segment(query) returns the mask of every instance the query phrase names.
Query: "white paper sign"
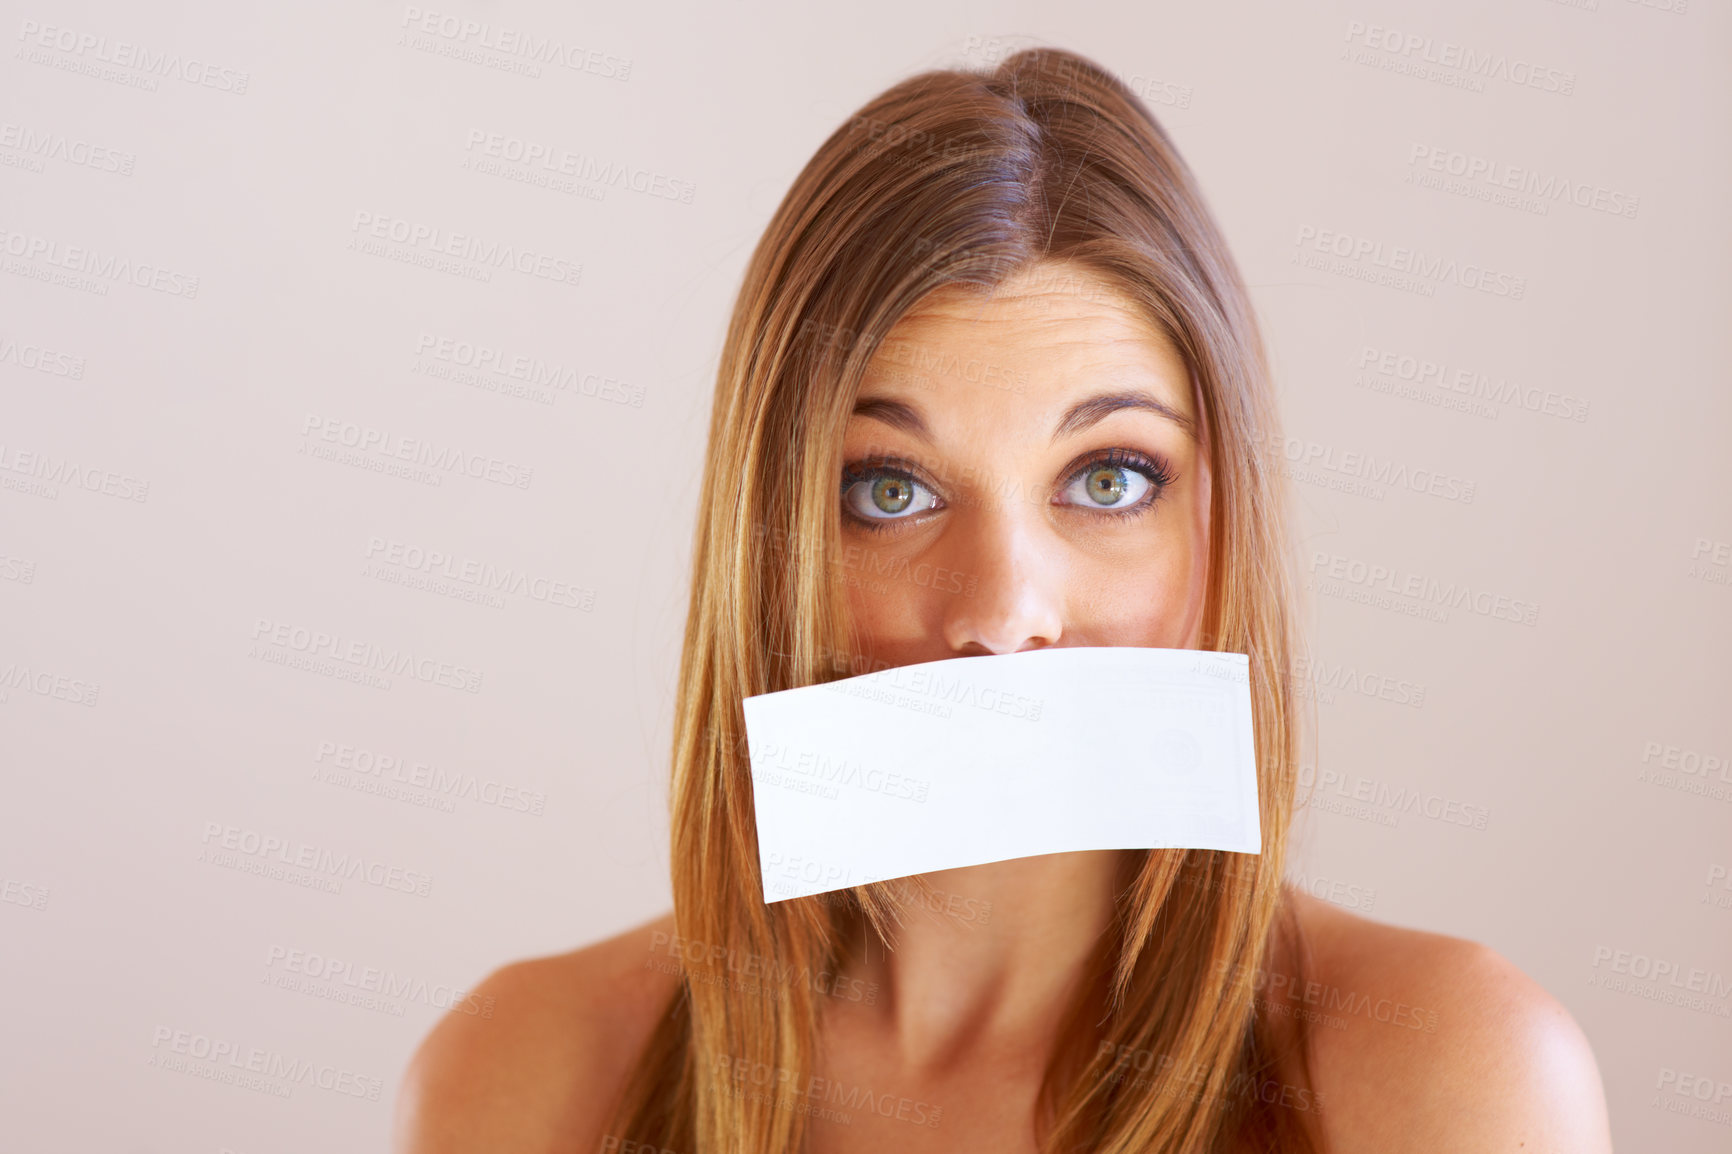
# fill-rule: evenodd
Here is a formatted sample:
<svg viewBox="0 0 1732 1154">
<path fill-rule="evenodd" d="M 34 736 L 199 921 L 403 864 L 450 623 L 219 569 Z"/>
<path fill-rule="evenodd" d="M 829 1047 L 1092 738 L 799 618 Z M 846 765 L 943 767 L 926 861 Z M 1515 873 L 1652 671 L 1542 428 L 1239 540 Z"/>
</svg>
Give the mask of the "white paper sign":
<svg viewBox="0 0 1732 1154">
<path fill-rule="evenodd" d="M 743 699 L 766 903 L 926 872 L 1054 852 L 1143 848 L 1194 848 L 1261 853 L 1261 840 L 1247 656 L 1195 650 L 1113 646 L 1056 648 L 928 662 Z"/>
</svg>

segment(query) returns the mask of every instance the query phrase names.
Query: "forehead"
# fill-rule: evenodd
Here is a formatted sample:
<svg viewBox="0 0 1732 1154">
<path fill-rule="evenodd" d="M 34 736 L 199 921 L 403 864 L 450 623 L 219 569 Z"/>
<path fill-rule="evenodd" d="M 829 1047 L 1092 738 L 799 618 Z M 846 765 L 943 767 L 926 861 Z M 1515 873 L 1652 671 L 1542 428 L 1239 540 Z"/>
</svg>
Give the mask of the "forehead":
<svg viewBox="0 0 1732 1154">
<path fill-rule="evenodd" d="M 897 322 L 870 361 L 859 392 L 862 398 L 893 396 L 923 407 L 985 402 L 989 396 L 1020 409 L 1017 399 L 1036 402 L 1041 408 L 1116 389 L 1149 393 L 1187 417 L 1195 414 L 1189 372 L 1181 354 L 1156 321 L 1114 280 L 1074 263 L 1048 261 L 1025 267 L 990 290 L 956 284 L 932 292 Z M 984 391 L 960 387 L 969 383 L 991 385 Z"/>
<path fill-rule="evenodd" d="M 1198 435 L 1190 369 L 1159 323 L 1113 280 L 1070 262 L 1045 262 L 1023 269 L 988 291 L 970 286 L 947 286 L 930 294 L 893 326 L 869 363 L 853 408 L 857 419 L 867 415 L 927 439 L 933 427 L 966 428 L 973 437 L 1006 437 L 1032 425 L 1050 426 L 1053 437 L 1088 426 L 1117 408 L 1141 407 L 1163 413 L 1192 439 Z"/>
</svg>

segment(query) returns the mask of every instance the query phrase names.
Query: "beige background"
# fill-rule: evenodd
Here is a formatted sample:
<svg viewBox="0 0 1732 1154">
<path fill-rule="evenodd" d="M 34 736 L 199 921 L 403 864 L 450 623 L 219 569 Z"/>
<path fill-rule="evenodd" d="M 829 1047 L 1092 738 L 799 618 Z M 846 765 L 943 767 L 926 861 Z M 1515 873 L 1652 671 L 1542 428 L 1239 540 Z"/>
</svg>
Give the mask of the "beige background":
<svg viewBox="0 0 1732 1154">
<path fill-rule="evenodd" d="M 1664 1072 L 1732 1084 L 1732 769 L 1728 695 L 1732 584 L 1727 220 L 1731 16 L 1705 0 L 1311 4 L 876 4 L 847 16 L 801 6 L 689 5 L 671 15 L 631 7 L 434 0 L 304 5 L 5 3 L 0 97 L 0 976 L 8 991 L 0 1111 L 11 1149 L 280 1152 L 379 1149 L 402 1066 L 445 1002 L 504 960 L 589 943 L 668 906 L 663 781 L 698 472 L 721 332 L 749 250 L 800 165 L 853 107 L 906 74 L 942 63 L 986 64 L 1035 39 L 1090 53 L 1142 90 L 1201 178 L 1266 322 L 1298 472 L 1305 554 L 1316 575 L 1381 567 L 1484 598 L 1424 617 L 1343 580 L 1315 589 L 1315 658 L 1300 674 L 1319 700 L 1324 811 L 1310 814 L 1295 869 L 1315 892 L 1380 919 L 1489 942 L 1557 995 L 1596 1045 L 1619 1149 L 1706 1152 L 1732 1143 L 1732 1093 L 1703 1118 Z M 673 197 L 577 180 L 546 188 L 482 166 L 490 133 L 624 167 Z M 1327 234 L 1495 271 L 1493 294 L 1447 279 L 1383 285 L 1307 246 Z M 576 285 L 471 261 L 431 268 L 428 245 L 349 248 L 379 220 L 520 247 Z M 367 684 L 281 662 L 316 632 L 345 654 L 411 652 L 424 672 Z M 595 52 L 530 73 L 461 32 L 466 19 Z M 477 345 L 536 362 L 568 387 L 514 396 L 510 374 L 456 371 Z M 1431 187 L 1475 156 L 1531 175 L 1529 203 L 1500 203 L 1485 180 Z M 266 842 L 341 882 L 335 892 L 249 871 Z M 1652 999 L 1627 984 L 1657 961 L 1708 990 L 1689 1005 Z M 382 472 L 419 446 L 462 452 L 482 476 Z M 347 425 L 379 434 L 367 468 L 310 454 Z M 1489 398 L 1400 379 L 1406 357 L 1489 383 Z M 248 1056 L 267 1073 L 245 1085 L 202 1076 L 239 1067 L 180 1054 L 210 1045 Z M 1364 454 L 1418 482 L 1365 487 L 1343 455 Z M 483 599 L 473 575 L 490 569 L 528 579 Z M 1421 62 L 1466 48 L 1497 75 Z M 389 981 L 396 991 L 355 1004 L 322 996 Z M 1538 606 L 1533 625 L 1501 619 L 1506 602 Z M 154 74 L 123 41 L 180 65 Z"/>
</svg>

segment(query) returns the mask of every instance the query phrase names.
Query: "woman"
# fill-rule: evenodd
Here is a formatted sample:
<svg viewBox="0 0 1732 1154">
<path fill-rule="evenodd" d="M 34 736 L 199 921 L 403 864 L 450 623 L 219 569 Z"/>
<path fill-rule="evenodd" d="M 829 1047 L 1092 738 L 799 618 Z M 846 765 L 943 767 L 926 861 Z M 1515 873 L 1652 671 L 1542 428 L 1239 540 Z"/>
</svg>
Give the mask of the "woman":
<svg viewBox="0 0 1732 1154">
<path fill-rule="evenodd" d="M 1044 48 L 1015 54 L 990 73 L 932 71 L 893 86 L 829 138 L 796 180 L 753 255 L 724 346 L 702 496 L 673 749 L 672 914 L 590 948 L 504 967 L 485 981 L 495 1018 L 449 1017 L 421 1045 L 398 1102 L 400 1151 L 848 1151 L 1610 1150 L 1602 1091 L 1591 1049 L 1564 1009 L 1490 949 L 1457 939 L 1381 926 L 1282 885 L 1302 720 L 1288 679 L 1296 611 L 1279 476 L 1259 450 L 1278 429 L 1255 318 L 1220 233 L 1169 138 L 1127 87 L 1082 56 Z M 1026 857 L 765 905 L 739 701 L 748 696 L 910 663 L 1064 645 L 1186 647 L 1249 654 L 1264 852 L 1107 851 Z"/>
</svg>

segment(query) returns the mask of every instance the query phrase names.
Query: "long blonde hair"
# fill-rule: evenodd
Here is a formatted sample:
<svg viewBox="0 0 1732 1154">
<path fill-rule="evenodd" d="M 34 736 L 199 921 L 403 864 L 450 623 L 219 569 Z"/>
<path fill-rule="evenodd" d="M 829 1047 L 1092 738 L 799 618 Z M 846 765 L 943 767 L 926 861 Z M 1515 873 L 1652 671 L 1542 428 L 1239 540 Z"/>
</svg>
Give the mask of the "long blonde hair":
<svg viewBox="0 0 1732 1154">
<path fill-rule="evenodd" d="M 1128 851 L 1113 932 L 1104 937 L 1042 1084 L 1040 1140 L 1045 1151 L 1196 1151 L 1242 1144 L 1310 1149 L 1309 1117 L 1263 1092 L 1283 1044 L 1256 1006 L 1263 971 L 1283 950 L 1291 920 L 1282 881 L 1301 732 L 1288 676 L 1297 643 L 1283 480 L 1262 448 L 1279 429 L 1260 332 L 1222 236 L 1168 135 L 1128 86 L 1082 55 L 1043 47 L 1015 53 L 990 71 L 932 70 L 893 85 L 827 138 L 790 188 L 751 257 L 722 351 L 702 485 L 672 753 L 671 854 L 676 930 L 695 955 L 789 975 L 834 974 L 845 957 L 846 928 L 862 918 L 886 936 L 910 890 L 889 882 L 852 887 L 846 900 L 764 901 L 740 700 L 845 675 L 833 658 L 852 647 L 838 555 L 840 442 L 866 364 L 897 321 L 935 288 L 958 285 L 987 291 L 1015 271 L 1047 261 L 1075 262 L 1120 287 L 1168 335 L 1191 369 L 1213 476 L 1202 648 L 1249 654 L 1263 843 L 1261 855 L 1179 850 Z M 769 982 L 747 996 L 688 969 L 635 1066 L 608 1133 L 686 1154 L 778 1154 L 802 1149 L 809 1114 L 742 1085 L 798 1088 L 813 1073 L 818 1012 L 833 991 L 810 979 Z"/>
</svg>

